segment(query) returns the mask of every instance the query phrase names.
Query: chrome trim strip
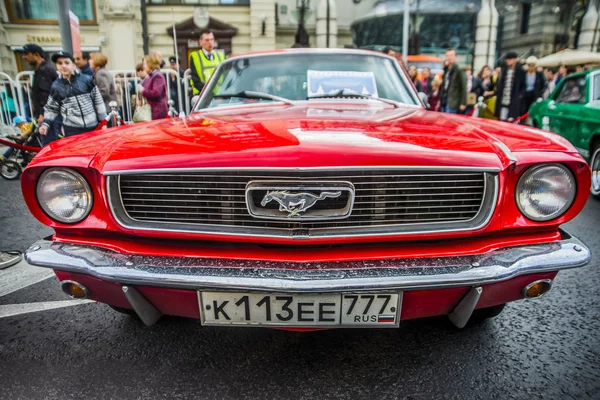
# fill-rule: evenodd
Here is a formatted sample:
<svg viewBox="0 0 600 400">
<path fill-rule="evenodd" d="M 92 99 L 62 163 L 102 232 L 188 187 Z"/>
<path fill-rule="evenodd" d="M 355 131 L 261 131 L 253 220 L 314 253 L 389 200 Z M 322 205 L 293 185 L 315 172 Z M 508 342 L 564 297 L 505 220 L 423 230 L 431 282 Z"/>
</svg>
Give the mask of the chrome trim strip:
<svg viewBox="0 0 600 400">
<path fill-rule="evenodd" d="M 195 168 L 166 168 L 146 169 L 126 170 L 106 171 L 102 172 L 104 176 L 109 176 L 139 174 L 149 174 L 166 173 L 170 174 L 179 173 L 208 172 L 223 172 L 240 171 L 241 168 L 245 171 L 272 171 L 295 172 L 299 173 L 308 172 L 337 171 L 353 171 L 394 170 L 403 171 L 407 170 L 430 171 L 457 172 L 478 172 L 499 173 L 502 169 L 494 167 L 473 167 L 451 166 L 342 166 L 322 167 L 241 167 L 236 167 L 217 167 Z"/>
<path fill-rule="evenodd" d="M 512 163 L 514 163 L 518 162 L 518 160 L 515 154 L 503 143 L 499 141 L 495 141 L 494 143 L 505 155 Z"/>
<path fill-rule="evenodd" d="M 39 240 L 26 251 L 26 261 L 33 265 L 92 276 L 106 281 L 117 282 L 124 285 L 142 285 L 197 290 L 204 289 L 273 292 L 331 292 L 383 290 L 409 290 L 475 286 L 504 281 L 522 275 L 549 272 L 584 266 L 591 260 L 591 252 L 583 243 L 563 232 L 564 239 L 560 241 L 497 249 L 483 254 L 463 256 L 381 260 L 362 260 L 339 262 L 278 262 L 259 260 L 194 258 L 190 257 L 162 257 L 119 253 L 104 248 Z"/>
<path fill-rule="evenodd" d="M 475 216 L 468 220 L 448 223 L 443 221 L 408 224 L 400 224 L 378 225 L 362 227 L 353 226 L 330 229 L 313 230 L 312 234 L 295 233 L 289 230 L 272 227 L 245 227 L 232 225 L 197 223 L 180 223 L 152 221 L 146 226 L 133 225 L 131 221 L 140 222 L 130 217 L 130 222 L 124 221 L 121 211 L 127 216 L 124 206 L 120 211 L 113 206 L 117 203 L 122 204 L 121 192 L 113 193 L 112 175 L 107 177 L 107 193 L 109 208 L 116 221 L 121 227 L 132 230 L 145 231 L 174 232 L 180 232 L 226 236 L 277 238 L 282 238 L 294 240 L 307 240 L 313 238 L 361 237 L 384 236 L 397 236 L 423 233 L 460 232 L 477 230 L 486 226 L 492 217 L 498 201 L 499 185 L 498 176 L 484 173 L 484 189 L 480 208 Z M 478 218 L 482 219 L 480 223 L 474 226 L 464 226 Z M 489 194 L 488 185 L 491 179 L 495 190 Z M 236 232 L 230 231 L 223 232 L 224 228 L 233 228 Z M 467 171 L 483 172 L 481 170 L 467 169 Z M 439 168 L 431 167 L 422 167 L 430 169 L 439 170 Z M 400 167 L 401 170 L 412 169 L 409 167 Z M 487 215 L 482 216 L 481 211 L 487 211 Z M 365 170 L 359 167 L 354 167 L 359 170 Z M 291 168 L 290 170 L 296 171 L 299 169 Z M 457 227 L 460 223 L 463 227 Z M 172 228 L 164 228 L 165 225 Z M 240 170 L 236 167 L 235 172 Z"/>
</svg>

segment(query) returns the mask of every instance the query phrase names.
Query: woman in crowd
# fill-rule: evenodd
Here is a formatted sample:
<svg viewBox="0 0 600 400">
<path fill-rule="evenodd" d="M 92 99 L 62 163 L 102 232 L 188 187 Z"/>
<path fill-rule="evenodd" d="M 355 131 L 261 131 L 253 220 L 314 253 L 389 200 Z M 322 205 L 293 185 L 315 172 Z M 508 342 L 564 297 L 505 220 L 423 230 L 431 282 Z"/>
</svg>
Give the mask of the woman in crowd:
<svg viewBox="0 0 600 400">
<path fill-rule="evenodd" d="M 166 118 L 168 109 L 167 104 L 166 81 L 165 77 L 159 70 L 161 61 L 157 55 L 148 55 L 144 57 L 142 65 L 144 71 L 147 75 L 144 79 L 141 85 L 138 85 L 138 92 L 145 97 L 148 103 L 151 107 L 153 120 L 157 119 Z"/>
<path fill-rule="evenodd" d="M 480 81 L 480 85 L 484 99 L 484 103 L 486 104 L 488 110 L 492 112 L 495 108 L 496 100 L 495 92 L 496 88 L 496 81 L 494 78 L 491 67 L 488 65 L 484 65 L 480 71 L 478 77 Z M 490 119 L 494 119 L 490 113 L 483 112 L 485 113 L 480 113 L 480 116 Z"/>
<path fill-rule="evenodd" d="M 63 120 L 63 131 L 65 136 L 71 136 L 90 131 L 96 128 L 99 123 L 106 117 L 106 109 L 100 92 L 91 77 L 76 72 L 73 58 L 70 53 L 59 51 L 52 56 L 52 60 L 56 65 L 61 77 L 53 81 L 47 103 L 44 109 L 44 121 L 39 130 L 41 135 L 46 135 L 51 124 L 60 114 Z"/>
<path fill-rule="evenodd" d="M 410 65 L 408 69 L 408 74 L 410 78 L 418 92 L 423 92 L 423 88 L 421 82 L 418 78 L 417 73 L 417 69 L 415 65 Z"/>
<path fill-rule="evenodd" d="M 108 61 L 107 57 L 103 54 L 99 52 L 90 53 L 90 66 L 94 72 L 93 80 L 100 92 L 104 102 L 107 112 L 110 112 L 109 102 L 117 100 L 115 84 L 112 75 L 107 71 L 105 67 Z"/>
<path fill-rule="evenodd" d="M 423 92 L 429 96 L 432 92 L 432 87 L 431 83 L 434 79 L 435 78 L 431 75 L 431 71 L 429 67 L 424 67 L 422 70 L 422 79 L 420 80 L 422 89 L 423 89 Z"/>
</svg>

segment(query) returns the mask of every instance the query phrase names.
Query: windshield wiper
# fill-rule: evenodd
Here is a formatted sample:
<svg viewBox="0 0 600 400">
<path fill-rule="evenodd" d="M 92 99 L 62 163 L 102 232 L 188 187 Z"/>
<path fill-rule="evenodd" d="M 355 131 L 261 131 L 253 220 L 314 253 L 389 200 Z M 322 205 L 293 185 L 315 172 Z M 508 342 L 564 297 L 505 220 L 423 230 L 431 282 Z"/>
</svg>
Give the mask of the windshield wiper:
<svg viewBox="0 0 600 400">
<path fill-rule="evenodd" d="M 307 100 L 313 99 L 332 98 L 364 98 L 376 100 L 392 105 L 396 108 L 400 108 L 400 103 L 389 99 L 381 98 L 373 96 L 369 94 L 361 94 L 353 92 L 348 92 L 344 89 L 340 89 L 333 92 L 327 94 L 312 96 L 308 96 Z"/>
<path fill-rule="evenodd" d="M 285 98 L 273 95 L 267 93 L 252 91 L 243 91 L 233 94 L 222 94 L 214 95 L 214 98 L 231 98 L 235 97 L 252 99 L 253 98 L 260 99 L 264 99 L 276 101 L 285 103 L 289 105 L 294 105 L 293 101 Z"/>
</svg>

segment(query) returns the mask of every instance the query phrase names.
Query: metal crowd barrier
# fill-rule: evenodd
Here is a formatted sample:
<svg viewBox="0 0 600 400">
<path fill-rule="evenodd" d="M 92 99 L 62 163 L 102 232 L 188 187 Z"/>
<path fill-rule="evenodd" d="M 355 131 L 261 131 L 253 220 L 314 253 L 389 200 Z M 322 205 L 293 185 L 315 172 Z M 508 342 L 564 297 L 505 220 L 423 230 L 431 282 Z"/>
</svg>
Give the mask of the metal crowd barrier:
<svg viewBox="0 0 600 400">
<path fill-rule="evenodd" d="M 32 117 L 33 115 L 33 106 L 31 96 L 32 91 L 33 79 L 34 71 L 24 71 L 17 74 L 15 83 L 18 89 L 19 108 L 21 116 Z"/>
<path fill-rule="evenodd" d="M 133 123 L 133 114 L 140 98 L 138 87 L 141 83 L 141 79 L 137 75 L 135 70 L 110 70 L 114 80 L 117 93 L 117 100 L 122 118 L 125 123 Z M 183 78 L 176 70 L 170 69 L 163 69 L 159 71 L 165 76 L 167 101 L 174 100 L 174 106 L 179 113 L 183 111 L 187 115 L 190 111 L 190 106 L 191 96 L 187 95 L 189 91 L 189 69 L 183 74 Z M 186 73 L 188 78 L 186 83 Z"/>
<path fill-rule="evenodd" d="M 29 118 L 33 117 L 32 100 L 32 93 L 33 71 L 25 71 L 16 75 L 14 79 L 6 73 L 0 72 L 0 135 L 4 136 L 6 133 L 13 132 L 13 121 L 16 116 L 24 116 Z M 113 78 L 117 94 L 118 109 L 122 117 L 123 122 L 128 124 L 133 123 L 133 116 L 139 96 L 137 84 L 141 84 L 141 80 L 137 75 L 135 70 L 109 70 Z M 172 69 L 164 69 L 160 71 L 165 76 L 167 101 L 173 100 L 173 107 L 180 113 L 189 114 L 193 105 L 191 104 L 192 95 L 190 81 L 191 73 L 189 69 L 182 74 Z"/>
<path fill-rule="evenodd" d="M 19 108 L 18 89 L 13 79 L 8 75 L 0 71 L 0 135 L 3 136 L 13 131 L 12 125 L 14 119 L 17 115 Z"/>
</svg>

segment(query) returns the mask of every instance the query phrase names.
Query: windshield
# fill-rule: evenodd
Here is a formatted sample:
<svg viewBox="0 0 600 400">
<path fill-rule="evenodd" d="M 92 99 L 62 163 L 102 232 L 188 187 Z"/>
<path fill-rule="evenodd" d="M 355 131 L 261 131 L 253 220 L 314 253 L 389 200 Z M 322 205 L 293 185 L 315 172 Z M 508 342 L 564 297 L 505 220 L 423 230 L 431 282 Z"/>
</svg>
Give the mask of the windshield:
<svg viewBox="0 0 600 400">
<path fill-rule="evenodd" d="M 304 101 L 314 98 L 323 98 L 331 94 L 337 101 L 346 100 L 339 93 L 348 94 L 348 100 L 356 101 L 357 96 L 349 96 L 352 94 L 391 100 L 396 102 L 413 105 L 418 104 L 401 77 L 399 70 L 392 60 L 380 56 L 364 54 L 322 53 L 280 54 L 253 56 L 239 58 L 223 63 L 217 70 L 196 109 L 210 108 L 231 105 L 270 102 L 279 101 L 272 96 L 295 101 Z M 268 96 L 259 96 L 260 93 Z"/>
</svg>

